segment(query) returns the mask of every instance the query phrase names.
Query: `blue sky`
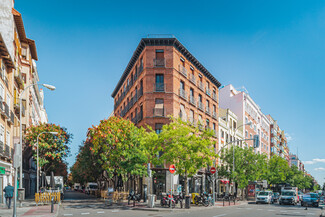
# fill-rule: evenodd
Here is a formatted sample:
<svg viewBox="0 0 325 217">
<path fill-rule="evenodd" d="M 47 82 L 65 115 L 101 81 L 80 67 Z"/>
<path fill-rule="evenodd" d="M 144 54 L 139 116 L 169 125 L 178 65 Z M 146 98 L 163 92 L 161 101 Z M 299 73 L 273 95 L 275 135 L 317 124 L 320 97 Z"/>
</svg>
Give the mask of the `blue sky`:
<svg viewBox="0 0 325 217">
<path fill-rule="evenodd" d="M 71 149 L 72 155 L 68 160 L 71 167 L 74 162 L 78 147 L 85 138 L 87 129 L 92 125 L 107 117 L 113 110 L 113 100 L 110 96 L 139 41 L 148 34 L 174 34 L 185 47 L 224 85 L 231 83 L 236 87 L 245 86 L 254 100 L 259 104 L 265 114 L 271 114 L 278 122 L 281 128 L 287 132 L 290 139 L 289 146 L 292 152 L 299 152 L 300 159 L 306 162 L 306 168 L 322 185 L 325 180 L 325 151 L 323 138 L 325 117 L 325 99 L 324 95 L 325 69 L 324 55 L 325 51 L 325 1 L 307 1 L 231 1 L 227 0 L 209 1 L 111 1 L 99 0 L 95 1 L 77 0 L 32 0 L 28 1 L 16 0 L 15 8 L 22 13 L 27 36 L 36 41 L 39 59 L 38 66 L 40 82 L 55 84 L 57 90 L 53 92 L 45 91 L 45 100 L 49 121 L 67 127 L 74 136 Z"/>
</svg>

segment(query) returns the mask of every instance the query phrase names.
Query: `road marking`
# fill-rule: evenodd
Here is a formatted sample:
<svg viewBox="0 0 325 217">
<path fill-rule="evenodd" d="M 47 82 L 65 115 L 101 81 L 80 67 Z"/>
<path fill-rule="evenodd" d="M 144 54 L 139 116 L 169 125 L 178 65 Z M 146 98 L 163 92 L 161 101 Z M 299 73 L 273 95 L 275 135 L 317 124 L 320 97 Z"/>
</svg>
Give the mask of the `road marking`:
<svg viewBox="0 0 325 217">
<path fill-rule="evenodd" d="M 301 212 L 294 212 L 292 213 L 298 214 Z"/>
<path fill-rule="evenodd" d="M 246 208 L 247 210 L 251 210 L 253 208 Z"/>
<path fill-rule="evenodd" d="M 89 215 L 91 213 L 87 212 L 89 213 L 81 213 L 81 215 Z"/>
<path fill-rule="evenodd" d="M 64 216 L 73 216 L 73 214 L 64 214 Z"/>
<path fill-rule="evenodd" d="M 103 211 L 99 211 L 96 213 L 100 214 L 101 213 L 106 213 Z"/>
<path fill-rule="evenodd" d="M 315 215 L 315 213 L 307 213 L 307 215 Z"/>
<path fill-rule="evenodd" d="M 259 210 L 264 210 L 262 209 L 256 209 Z"/>
<path fill-rule="evenodd" d="M 112 212 L 119 212 L 119 210 L 112 210 Z"/>
<path fill-rule="evenodd" d="M 276 210 L 267 210 L 272 212 Z"/>
<path fill-rule="evenodd" d="M 225 214 L 222 214 L 214 216 L 215 217 L 221 217 L 227 215 Z"/>
<path fill-rule="evenodd" d="M 282 212 L 288 212 L 286 211 L 279 211 Z"/>
</svg>

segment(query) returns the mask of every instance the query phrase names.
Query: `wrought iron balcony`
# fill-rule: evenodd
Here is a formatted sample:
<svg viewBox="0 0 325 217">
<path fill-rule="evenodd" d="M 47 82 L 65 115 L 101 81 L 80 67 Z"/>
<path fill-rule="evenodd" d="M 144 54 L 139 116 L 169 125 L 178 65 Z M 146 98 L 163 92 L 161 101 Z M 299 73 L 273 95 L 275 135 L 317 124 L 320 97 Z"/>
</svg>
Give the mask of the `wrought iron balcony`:
<svg viewBox="0 0 325 217">
<path fill-rule="evenodd" d="M 134 116 L 136 117 L 131 118 L 131 121 L 135 124 L 137 124 L 137 115 Z"/>
<path fill-rule="evenodd" d="M 217 116 L 216 111 L 213 111 L 212 117 L 217 120 Z"/>
<path fill-rule="evenodd" d="M 2 141 L 0 141 L 0 156 L 4 156 L 5 155 L 4 150 L 4 146 Z"/>
<path fill-rule="evenodd" d="M 15 75 L 14 76 L 16 81 L 19 86 L 23 86 L 24 84 L 23 78 L 20 70 L 18 68 L 15 72 Z"/>
<path fill-rule="evenodd" d="M 137 116 L 137 119 L 139 123 L 143 118 L 143 111 L 140 111 Z"/>
<path fill-rule="evenodd" d="M 204 90 L 204 86 L 202 82 L 200 81 L 198 81 L 198 86 L 203 92 Z"/>
<path fill-rule="evenodd" d="M 6 102 L 5 104 L 4 102 L 5 108 L 5 116 L 8 118 L 10 118 L 9 107 Z"/>
<path fill-rule="evenodd" d="M 186 100 L 188 100 L 186 98 L 186 94 L 185 90 L 180 88 L 179 91 L 179 96 Z"/>
<path fill-rule="evenodd" d="M 192 74 L 190 74 L 190 81 L 194 84 L 196 84 L 196 77 Z"/>
<path fill-rule="evenodd" d="M 8 120 L 11 124 L 14 124 L 14 114 L 11 110 L 10 117 Z"/>
<path fill-rule="evenodd" d="M 190 95 L 189 96 L 189 101 L 192 105 L 196 106 L 195 100 L 194 96 Z"/>
<path fill-rule="evenodd" d="M 140 87 L 138 94 L 138 99 L 142 97 L 140 96 L 143 96 L 143 87 Z"/>
<path fill-rule="evenodd" d="M 143 65 L 141 63 L 140 66 L 138 68 L 138 73 L 141 74 L 143 70 Z"/>
<path fill-rule="evenodd" d="M 154 67 L 165 67 L 165 59 L 163 58 L 159 58 L 161 59 L 156 59 L 152 60 L 154 61 Z"/>
<path fill-rule="evenodd" d="M 203 107 L 203 103 L 200 101 L 198 101 L 198 108 L 203 111 L 204 111 Z"/>
<path fill-rule="evenodd" d="M 207 86 L 206 88 L 206 94 L 210 96 L 211 96 L 211 91 Z"/>
<path fill-rule="evenodd" d="M 4 80 L 5 84 L 7 87 L 8 88 L 9 88 L 7 76 L 6 78 L 5 76 Z"/>
<path fill-rule="evenodd" d="M 217 102 L 217 98 L 218 100 L 217 95 L 214 91 L 213 93 L 213 97 L 212 95 L 213 100 Z"/>
<path fill-rule="evenodd" d="M 210 107 L 206 106 L 206 111 L 205 109 L 206 114 L 211 115 Z"/>
<path fill-rule="evenodd" d="M 187 72 L 186 68 L 182 65 L 179 65 L 179 71 L 181 74 L 187 78 Z"/>
<path fill-rule="evenodd" d="M 156 83 L 154 87 L 154 92 L 165 92 L 166 86 L 164 83 Z"/>
<path fill-rule="evenodd" d="M 9 145 L 5 145 L 5 156 L 9 158 L 10 156 L 10 149 Z"/>
<path fill-rule="evenodd" d="M 153 117 L 166 117 L 166 112 L 165 108 L 154 108 L 153 111 Z"/>
</svg>

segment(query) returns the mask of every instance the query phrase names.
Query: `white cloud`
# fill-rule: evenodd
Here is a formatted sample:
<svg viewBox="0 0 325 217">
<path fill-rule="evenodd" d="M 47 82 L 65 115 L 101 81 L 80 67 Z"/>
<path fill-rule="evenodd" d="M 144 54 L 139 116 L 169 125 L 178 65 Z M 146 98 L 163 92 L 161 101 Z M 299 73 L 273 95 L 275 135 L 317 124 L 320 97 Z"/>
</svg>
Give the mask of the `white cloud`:
<svg viewBox="0 0 325 217">
<path fill-rule="evenodd" d="M 325 171 L 325 168 L 321 167 L 317 168 L 316 168 L 313 170 L 320 171 Z"/>
<path fill-rule="evenodd" d="M 325 159 L 319 159 L 317 158 L 312 160 L 315 162 L 325 163 Z"/>
<path fill-rule="evenodd" d="M 304 161 L 302 162 L 306 165 L 311 165 L 315 163 L 314 161 Z"/>
</svg>

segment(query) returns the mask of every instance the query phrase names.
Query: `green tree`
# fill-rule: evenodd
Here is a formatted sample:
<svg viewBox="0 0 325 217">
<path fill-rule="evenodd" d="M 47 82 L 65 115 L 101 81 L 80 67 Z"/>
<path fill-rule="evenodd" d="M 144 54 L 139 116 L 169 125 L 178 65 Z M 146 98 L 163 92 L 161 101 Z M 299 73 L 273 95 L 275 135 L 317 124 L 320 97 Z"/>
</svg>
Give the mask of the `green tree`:
<svg viewBox="0 0 325 217">
<path fill-rule="evenodd" d="M 214 149 L 215 142 L 213 139 L 214 132 L 208 129 L 202 131 L 179 119 L 171 118 L 171 123 L 163 126 L 162 132 L 159 134 L 158 143 L 159 151 L 163 152 L 159 159 L 162 163 L 164 161 L 175 165 L 176 169 L 176 173 L 182 175 L 185 179 L 185 194 L 188 195 L 187 181 L 188 177 L 191 177 L 196 174 L 199 169 L 207 166 L 208 165 L 212 165 L 213 160 L 216 156 Z"/>
<path fill-rule="evenodd" d="M 268 168 L 266 177 L 269 184 L 273 184 L 271 185 L 283 183 L 286 181 L 290 171 L 290 168 L 287 161 L 279 156 L 275 155 L 274 155 L 269 159 L 268 164 Z"/>
<path fill-rule="evenodd" d="M 89 129 L 88 134 L 87 142 L 91 143 L 92 145 L 91 149 L 97 158 L 97 162 L 108 175 L 111 179 L 114 176 L 122 176 L 123 180 L 126 181 L 129 175 L 141 177 L 147 175 L 146 164 L 151 157 L 150 150 L 149 145 L 146 145 L 146 141 L 150 141 L 150 139 L 154 139 L 152 133 L 147 133 L 144 128 L 137 128 L 131 121 L 116 117 L 112 117 L 106 120 L 102 120 L 99 125 Z M 149 139 L 146 138 L 149 134 Z"/>
<path fill-rule="evenodd" d="M 70 152 L 70 148 L 69 145 L 73 136 L 67 130 L 67 129 L 54 124 L 45 123 L 37 126 L 32 126 L 26 129 L 26 134 L 24 140 L 27 145 L 32 148 L 34 158 L 36 161 L 37 155 L 36 151 L 37 147 L 37 138 L 40 133 L 44 133 L 39 136 L 39 166 L 47 173 L 51 171 L 56 171 L 60 166 L 62 162 L 63 162 Z M 55 135 L 47 133 L 42 132 L 56 132 L 59 134 Z"/>
</svg>

